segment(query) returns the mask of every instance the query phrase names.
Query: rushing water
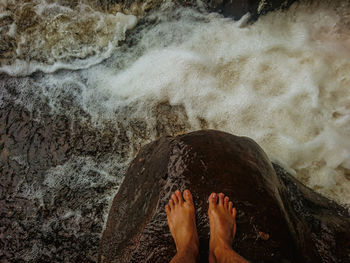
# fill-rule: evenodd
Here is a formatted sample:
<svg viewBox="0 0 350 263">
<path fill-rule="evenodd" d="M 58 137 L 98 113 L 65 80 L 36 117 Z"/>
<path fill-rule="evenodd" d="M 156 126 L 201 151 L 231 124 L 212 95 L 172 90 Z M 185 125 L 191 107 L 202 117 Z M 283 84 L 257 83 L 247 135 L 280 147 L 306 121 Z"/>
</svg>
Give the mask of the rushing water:
<svg viewBox="0 0 350 263">
<path fill-rule="evenodd" d="M 343 205 L 350 205 L 350 8 L 346 1 L 295 4 L 287 11 L 270 13 L 251 25 L 246 23 L 247 16 L 236 22 L 215 13 L 209 14 L 188 8 L 174 8 L 171 2 L 164 3 L 160 10 L 143 17 L 123 14 L 117 5 L 104 11 L 91 1 L 11 1 L 1 0 L 0 4 L 1 64 L 0 70 L 2 134 L 0 153 L 3 170 L 1 189 L 1 211 L 3 218 L 0 239 L 5 248 L 0 257 L 28 261 L 39 260 L 96 261 L 96 249 L 111 196 L 117 191 L 128 163 L 142 145 L 162 135 L 172 135 L 204 128 L 211 128 L 251 137 L 260 144 L 272 160 L 280 164 L 309 187 Z M 82 256 L 81 249 L 88 251 Z"/>
</svg>

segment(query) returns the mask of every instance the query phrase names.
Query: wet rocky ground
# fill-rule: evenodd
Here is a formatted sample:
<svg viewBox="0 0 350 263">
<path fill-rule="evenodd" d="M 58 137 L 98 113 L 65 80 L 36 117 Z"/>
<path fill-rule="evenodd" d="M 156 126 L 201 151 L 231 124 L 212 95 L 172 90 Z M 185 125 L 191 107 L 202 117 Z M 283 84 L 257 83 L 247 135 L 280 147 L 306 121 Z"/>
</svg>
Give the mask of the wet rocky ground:
<svg viewBox="0 0 350 263">
<path fill-rule="evenodd" d="M 71 158 L 91 158 L 97 165 L 104 157 L 97 154 L 107 148 L 106 153 L 110 152 L 108 143 L 115 140 L 113 136 L 109 136 L 104 132 L 98 140 L 96 135 L 97 131 L 85 129 L 81 123 L 74 123 L 65 116 L 40 116 L 40 121 L 36 120 L 35 113 L 27 111 L 23 106 L 7 100 L 0 108 L 1 128 L 1 160 L 0 165 L 1 175 L 0 182 L 1 186 L 0 207 L 1 211 L 0 222 L 1 251 L 0 258 L 3 262 L 43 261 L 70 262 L 95 262 L 96 247 L 103 224 L 104 209 L 108 203 L 103 195 L 119 186 L 112 180 L 100 182 L 91 187 L 86 184 L 81 187 L 73 176 L 82 168 L 77 164 L 74 172 L 69 169 L 66 174 L 68 178 L 58 180 L 57 184 L 53 186 L 45 184 L 50 169 L 64 164 Z M 90 168 L 86 179 L 99 180 L 99 173 Z M 86 159 L 81 159 L 82 165 Z"/>
<path fill-rule="evenodd" d="M 2 102 L 0 106 L 0 245 L 0 262 L 96 262 L 98 244 L 111 198 L 120 185 L 130 158 L 138 151 L 142 144 L 150 140 L 150 133 L 153 137 L 168 134 L 175 134 L 188 129 L 187 123 L 180 122 L 179 114 L 184 114 L 182 107 L 173 107 L 166 103 L 159 104 L 153 111 L 157 124 L 150 132 L 144 120 L 129 119 L 126 123 L 106 122 L 99 126 L 94 125 L 89 116 L 77 107 L 73 106 L 72 98 L 63 96 L 59 101 L 64 109 L 61 114 L 52 113 L 46 99 L 26 93 L 36 107 L 29 107 L 23 104 L 23 99 L 18 99 L 23 92 L 17 79 L 2 75 L 0 80 L 2 84 Z M 125 119 L 128 111 L 119 113 L 121 120 Z M 22 82 L 30 82 L 30 78 L 22 78 Z"/>
<path fill-rule="evenodd" d="M 153 110 L 156 126 L 149 128 L 144 120 L 130 118 L 127 122 L 106 122 L 97 126 L 83 109 L 75 106 L 69 96 L 63 96 L 59 101 L 63 109 L 60 114 L 52 112 L 45 97 L 35 96 L 28 91 L 26 95 L 36 107 L 30 107 L 23 103 L 23 92 L 17 78 L 1 75 L 2 91 L 2 100 L 0 109 L 0 262 L 97 262 L 99 244 L 113 196 L 117 193 L 125 175 L 127 167 L 140 148 L 152 140 L 163 135 L 177 135 L 189 130 L 184 109 L 179 106 L 171 106 L 166 102 L 157 105 Z M 275 165 L 275 169 L 284 182 L 290 196 L 285 198 L 294 201 L 286 209 L 293 214 L 293 218 L 299 218 L 295 211 L 303 212 L 304 219 L 311 224 L 313 233 L 323 233 L 321 237 L 309 235 L 319 241 L 318 246 L 327 252 L 322 245 L 325 240 L 345 242 L 347 236 L 343 234 L 334 239 L 328 227 L 324 228 L 323 220 L 331 217 L 331 222 L 336 222 L 336 215 L 331 215 L 326 211 L 337 211 L 344 217 L 345 210 L 333 203 L 323 202 L 324 198 L 317 197 L 316 205 L 310 204 L 310 190 L 304 189 L 279 167 Z M 126 120 L 129 108 L 116 114 L 119 120 Z M 330 250 L 335 251 L 340 248 L 334 243 L 330 242 Z M 170 243 L 172 238 L 168 234 L 163 237 Z M 37 76 L 21 79 L 28 82 Z M 166 229 L 165 221 L 158 225 Z M 347 254 L 342 254 L 341 258 L 345 258 Z"/>
<path fill-rule="evenodd" d="M 173 137 L 163 137 L 143 147 L 128 168 L 124 181 L 115 197 L 108 216 L 108 221 L 101 240 L 99 254 L 99 262 L 136 262 L 169 262 L 176 253 L 176 249 L 168 228 L 164 207 L 168 202 L 176 188 L 181 190 L 190 189 L 194 197 L 199 244 L 200 262 L 208 263 L 209 232 L 208 207 L 207 197 L 213 192 L 222 192 L 229 196 L 237 210 L 237 231 L 233 246 L 236 251 L 251 262 L 274 262 L 313 263 L 317 262 L 330 263 L 349 262 L 350 256 L 350 215 L 347 210 L 303 185 L 277 165 L 273 166 L 261 148 L 252 139 L 214 130 L 202 130 Z"/>
<path fill-rule="evenodd" d="M 180 106 L 171 106 L 166 101 L 158 105 L 152 111 L 156 125 L 150 128 L 144 120 L 136 119 L 123 120 L 128 117 L 128 109 L 117 113 L 116 122 L 107 121 L 98 127 L 84 110 L 74 106 L 73 98 L 63 92 L 59 101 L 62 112 L 54 112 L 50 109 L 48 97 L 35 95 L 35 87 L 28 89 L 24 99 L 22 87 L 18 83 L 25 83 L 30 86 L 31 80 L 41 76 L 33 75 L 26 78 L 13 78 L 3 74 L 0 78 L 1 89 L 0 98 L 0 199 L 0 262 L 96 262 L 99 242 L 112 198 L 121 184 L 130 161 L 137 153 L 141 146 L 163 135 L 175 135 L 189 130 L 184 109 Z M 205 4 L 209 10 L 216 11 L 237 19 L 248 10 L 256 17 L 281 5 L 286 8 L 292 1 L 219 1 L 209 1 Z M 102 9 L 112 13 L 117 11 L 134 10 L 138 15 L 136 6 L 140 1 L 101 1 L 93 2 Z M 0 40 L 0 50 L 1 58 L 7 58 L 16 48 L 14 39 Z M 21 24 L 19 30 L 31 30 L 33 19 L 29 19 L 31 14 L 17 10 L 15 15 L 20 17 Z M 159 1 L 150 1 L 146 11 L 158 5 Z M 77 1 L 59 1 L 63 5 L 76 5 Z M 9 24 L 15 19 L 7 16 L 0 21 Z M 193 1 L 181 1 L 182 5 L 193 5 Z M 24 103 L 25 99 L 30 100 L 30 104 Z"/>
</svg>

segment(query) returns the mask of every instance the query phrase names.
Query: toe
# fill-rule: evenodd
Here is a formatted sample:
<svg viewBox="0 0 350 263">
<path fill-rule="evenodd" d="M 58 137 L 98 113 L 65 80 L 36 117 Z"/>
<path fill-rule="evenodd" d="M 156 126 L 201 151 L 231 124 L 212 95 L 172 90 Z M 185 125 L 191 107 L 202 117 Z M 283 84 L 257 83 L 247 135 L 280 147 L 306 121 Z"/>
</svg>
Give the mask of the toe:
<svg viewBox="0 0 350 263">
<path fill-rule="evenodd" d="M 219 193 L 219 205 L 223 206 L 224 202 L 224 194 L 223 193 Z"/>
<path fill-rule="evenodd" d="M 217 203 L 217 194 L 215 193 L 211 193 L 211 195 L 209 197 L 209 209 L 212 208 L 216 207 Z"/>
<path fill-rule="evenodd" d="M 232 214 L 233 213 L 232 209 L 233 207 L 233 203 L 230 201 L 228 205 L 228 211 Z"/>
<path fill-rule="evenodd" d="M 191 193 L 187 188 L 184 192 L 184 197 L 185 201 L 189 203 L 189 204 L 193 204 L 193 197 Z"/>
<path fill-rule="evenodd" d="M 183 199 L 182 194 L 180 190 L 176 190 L 175 194 L 179 202 L 179 204 L 183 204 Z"/>
<path fill-rule="evenodd" d="M 171 210 L 169 205 L 165 205 L 165 210 L 168 217 L 169 215 Z"/>
<path fill-rule="evenodd" d="M 232 216 L 235 220 L 237 212 L 236 208 L 233 208 L 232 211 Z"/>
<path fill-rule="evenodd" d="M 171 199 L 170 198 L 169 203 L 170 208 L 172 211 L 175 207 L 174 201 Z"/>
<path fill-rule="evenodd" d="M 237 225 L 236 224 L 236 217 L 237 211 L 234 207 L 232 210 L 233 224 L 234 222 L 233 227 L 233 238 L 235 237 Z"/>
<path fill-rule="evenodd" d="M 179 203 L 177 196 L 174 194 L 172 194 L 171 197 L 175 205 Z"/>
<path fill-rule="evenodd" d="M 227 209 L 228 211 L 229 201 L 229 197 L 226 196 L 224 199 L 224 205 L 225 209 Z"/>
</svg>

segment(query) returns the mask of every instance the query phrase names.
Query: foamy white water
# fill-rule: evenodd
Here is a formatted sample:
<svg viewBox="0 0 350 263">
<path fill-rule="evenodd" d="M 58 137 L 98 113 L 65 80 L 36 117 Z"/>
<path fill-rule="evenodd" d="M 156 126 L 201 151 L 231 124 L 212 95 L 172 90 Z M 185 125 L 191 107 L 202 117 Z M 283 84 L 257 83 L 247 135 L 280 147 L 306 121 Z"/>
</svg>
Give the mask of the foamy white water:
<svg viewBox="0 0 350 263">
<path fill-rule="evenodd" d="M 332 10 L 331 8 L 320 6 L 307 7 L 294 5 L 287 13 L 273 13 L 261 18 L 251 26 L 241 27 L 241 23 L 213 15 L 207 16 L 208 21 L 197 22 L 193 21 L 197 14 L 187 10 L 180 12 L 181 18 L 177 21 L 163 21 L 141 36 L 140 45 L 146 45 L 144 53 L 120 72 L 109 72 L 101 66 L 90 70 L 91 80 L 96 92 L 108 92 L 110 98 L 105 102 L 109 109 L 115 109 L 121 105 L 132 105 L 136 103 L 143 109 L 135 113 L 138 117 L 148 119 L 152 108 L 156 104 L 167 100 L 172 105 L 183 105 L 185 109 L 192 130 L 200 129 L 204 119 L 208 128 L 219 129 L 235 134 L 249 136 L 258 142 L 273 160 L 281 164 L 307 185 L 330 198 L 344 204 L 350 204 L 350 182 L 349 178 L 350 160 L 350 36 L 346 18 L 349 9 Z"/>
<path fill-rule="evenodd" d="M 182 132 L 206 128 L 218 129 L 238 135 L 249 136 L 258 142 L 273 161 L 280 163 L 305 184 L 322 194 L 342 204 L 350 205 L 350 58 L 349 5 L 333 3 L 313 4 L 295 4 L 286 12 L 275 12 L 262 17 L 252 25 L 245 25 L 244 20 L 236 22 L 216 14 L 202 14 L 190 9 L 178 9 L 174 11 L 160 11 L 149 16 L 145 21 L 144 28 L 130 36 L 135 42 L 134 46 L 115 50 L 115 45 L 128 28 L 134 26 L 133 18 L 122 17 L 124 23 L 121 31 L 105 30 L 117 41 L 108 53 L 97 51 L 96 56 L 102 59 L 109 56 L 108 61 L 79 72 L 61 72 L 45 75 L 34 81 L 38 96 L 45 96 L 53 112 L 71 113 L 58 102 L 68 93 L 74 96 L 72 108 L 79 107 L 95 119 L 98 126 L 105 121 L 111 121 L 123 126 L 131 139 L 129 157 L 133 157 L 139 146 L 155 138 L 157 122 L 156 113 L 157 105 L 168 103 L 178 108 L 169 124 L 182 123 Z M 1 66 L 2 70 L 14 75 L 33 72 L 15 64 Z M 80 59 L 75 57 L 75 49 L 66 51 L 60 47 L 69 59 L 64 68 L 75 68 Z M 142 121 L 144 137 L 138 138 L 131 123 L 137 120 Z M 34 69 L 49 72 L 58 68 L 50 62 Z M 121 23 L 116 16 L 108 16 L 114 29 Z M 90 43 L 98 50 L 106 50 L 99 45 L 99 35 Z M 87 62 L 91 57 L 95 62 L 78 67 L 84 68 L 98 61 L 87 51 L 84 56 Z M 23 90 L 22 99 L 28 106 L 35 107 Z M 48 61 L 55 61 L 57 52 L 45 54 Z M 68 35 L 67 42 L 72 41 L 72 48 L 77 44 Z M 42 46 L 38 41 L 32 44 Z"/>
<path fill-rule="evenodd" d="M 88 0 L 69 4 L 58 1 L 34 0 L 29 2 L 25 1 L 5 0 L 0 2 L 0 35 L 8 44 L 2 43 L 0 61 L 1 61 L 0 72 L 15 76 L 25 76 L 37 71 L 48 73 L 54 72 L 60 69 L 69 69 L 73 70 L 87 68 L 98 63 L 111 56 L 112 52 L 118 47 L 119 42 L 125 40 L 126 31 L 133 28 L 137 22 L 137 18 L 132 15 L 126 15 L 120 12 L 112 13 L 102 12 L 91 7 Z"/>
<path fill-rule="evenodd" d="M 0 241 L 3 245 L 3 257 L 13 261 L 36 262 L 40 261 L 67 262 L 97 261 L 97 248 L 112 198 L 120 186 L 129 163 L 143 145 L 163 135 L 172 135 L 207 128 L 219 129 L 238 135 L 249 136 L 258 142 L 270 157 L 311 188 L 341 204 L 350 207 L 350 31 L 350 3 L 341 0 L 309 4 L 305 3 L 295 4 L 286 12 L 277 11 L 262 17 L 252 25 L 246 25 L 246 17 L 237 22 L 223 18 L 218 14 L 201 13 L 192 9 L 173 7 L 170 1 L 164 4 L 161 9 L 142 18 L 118 13 L 119 9 L 102 10 L 94 0 L 69 1 L 63 0 L 0 0 L 0 71 L 16 77 L 0 74 L 0 101 L 2 124 L 0 159 L 4 172 L 0 189 L 1 213 Z"/>
</svg>

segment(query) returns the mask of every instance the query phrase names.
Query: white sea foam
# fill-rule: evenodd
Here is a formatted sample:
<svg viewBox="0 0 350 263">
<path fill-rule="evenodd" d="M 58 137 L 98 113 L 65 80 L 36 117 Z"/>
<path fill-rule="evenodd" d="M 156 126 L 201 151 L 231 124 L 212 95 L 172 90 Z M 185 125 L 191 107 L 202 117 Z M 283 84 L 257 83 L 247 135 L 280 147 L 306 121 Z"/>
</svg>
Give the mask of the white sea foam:
<svg viewBox="0 0 350 263">
<path fill-rule="evenodd" d="M 94 93 L 109 94 L 102 106 L 108 111 L 116 111 L 122 105 L 139 105 L 139 110 L 134 113 L 140 118 L 151 119 L 151 109 L 160 102 L 168 101 L 173 105 L 184 105 L 192 130 L 201 129 L 200 120 L 205 120 L 209 128 L 219 129 L 235 134 L 248 136 L 256 140 L 273 160 L 285 166 L 298 178 L 317 191 L 343 204 L 350 204 L 349 158 L 350 154 L 350 73 L 350 34 L 342 12 L 349 12 L 348 7 L 339 10 L 318 6 L 295 5 L 287 12 L 271 13 L 250 26 L 241 27 L 239 23 L 213 15 L 204 17 L 202 21 L 193 22 L 193 17 L 200 16 L 193 11 L 186 10 L 179 12 L 180 20 L 163 21 L 141 36 L 139 43 L 147 50 L 120 72 L 114 72 L 112 68 L 96 67 L 89 70 L 89 85 L 95 88 Z"/>
<path fill-rule="evenodd" d="M 124 40 L 126 31 L 133 28 L 137 22 L 137 18 L 132 15 L 125 15 L 121 13 L 112 14 L 96 10 L 82 1 L 73 8 L 55 3 L 48 3 L 44 0 L 33 0 L 29 4 L 24 1 L 15 2 L 10 0 L 0 4 L 0 15 L 4 20 L 0 29 L 1 37 L 8 37 L 9 46 L 1 46 L 4 56 L 0 56 L 0 73 L 6 73 L 13 76 L 26 76 L 38 71 L 49 73 L 62 69 L 83 69 L 99 63 L 110 56 L 118 46 L 119 42 Z"/>
<path fill-rule="evenodd" d="M 120 168 L 121 164 L 115 163 L 113 158 L 111 159 L 106 158 L 107 160 L 101 163 L 97 163 L 93 158 L 85 157 L 78 157 L 74 156 L 63 165 L 58 166 L 48 170 L 45 176 L 43 184 L 44 186 L 55 190 L 65 188 L 63 187 L 68 187 L 74 191 L 81 191 L 92 188 L 100 186 L 116 180 L 116 175 L 112 173 Z"/>
<path fill-rule="evenodd" d="M 25 172 L 14 193 L 16 198 L 30 201 L 21 214 L 21 221 L 12 221 L 17 230 L 21 225 L 35 229 L 38 237 L 28 240 L 16 253 L 19 259 L 30 262 L 40 260 L 43 255 L 47 258 L 55 258 L 61 245 L 47 243 L 47 237 L 62 238 L 63 233 L 57 234 L 58 228 L 85 240 L 100 234 L 99 228 L 79 231 L 85 223 L 95 222 L 97 227 L 106 222 L 108 206 L 122 181 L 128 165 L 141 146 L 164 134 L 176 134 L 206 128 L 211 128 L 251 137 L 260 144 L 272 160 L 281 164 L 304 183 L 327 197 L 350 207 L 350 28 L 350 4 L 340 1 L 306 4 L 295 4 L 286 12 L 269 13 L 250 26 L 246 24 L 248 15 L 238 22 L 223 18 L 217 14 L 202 14 L 191 9 L 166 10 L 171 4 L 145 18 L 139 28 L 129 35 L 131 45 L 119 45 L 126 31 L 135 25 L 137 19 L 132 16 L 106 14 L 90 8 L 81 0 L 77 6 L 61 6 L 58 1 L 31 0 L 32 6 L 27 1 L 0 0 L 1 35 L 5 40 L 16 44 L 0 55 L 1 71 L 18 76 L 40 71 L 53 74 L 37 74 L 28 77 L 10 78 L 1 75 L 0 88 L 0 106 L 7 105 L 8 101 L 25 105 L 37 122 L 51 110 L 50 114 L 71 119 L 73 135 L 75 123 L 95 126 L 86 128 L 93 131 L 94 142 L 102 141 L 104 132 L 108 133 L 111 153 L 104 153 L 102 147 L 96 156 L 78 156 L 74 154 L 64 163 L 37 173 L 30 173 L 30 164 L 24 152 L 11 157 L 11 161 L 21 166 Z M 74 29 L 88 24 L 80 33 L 87 32 L 84 42 L 74 37 Z M 35 15 L 33 27 L 25 28 L 27 19 Z M 105 218 L 99 217 L 101 207 Z M 39 20 L 46 28 L 36 25 Z M 44 214 L 47 207 L 51 214 Z M 21 17 L 23 11 L 30 13 Z M 116 139 L 110 143 L 110 136 Z"/>
<path fill-rule="evenodd" d="M 307 185 L 337 202 L 350 205 L 350 88 L 350 56 L 349 5 L 334 5 L 330 2 L 321 4 L 295 4 L 286 12 L 275 12 L 262 17 L 254 24 L 245 26 L 244 20 L 235 22 L 215 14 L 202 14 L 190 9 L 178 9 L 172 12 L 161 11 L 150 16 L 143 29 L 133 35 L 136 44 L 131 47 L 103 53 L 111 56 L 105 63 L 77 72 L 66 72 L 46 75 L 36 80 L 34 87 L 48 100 L 52 110 L 70 114 L 59 101 L 65 93 L 70 92 L 73 96 L 71 108 L 79 107 L 94 118 L 99 125 L 107 120 L 123 125 L 130 144 L 130 153 L 143 144 L 156 137 L 157 118 L 155 108 L 165 102 L 175 106 L 181 105 L 186 114 L 179 114 L 174 122 L 187 123 L 181 131 L 185 132 L 200 129 L 204 127 L 223 130 L 234 134 L 248 136 L 257 141 L 274 161 L 280 163 Z M 143 137 L 137 138 L 133 124 L 137 120 L 143 123 Z M 73 69 L 80 59 L 67 62 L 63 67 Z M 31 65 L 36 62 L 30 61 L 25 72 L 30 72 Z M 44 64 L 40 70 L 46 72 Z M 172 119 L 167 124 L 172 126 Z"/>
</svg>

